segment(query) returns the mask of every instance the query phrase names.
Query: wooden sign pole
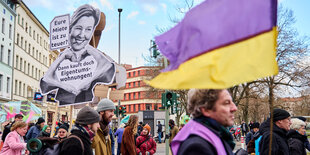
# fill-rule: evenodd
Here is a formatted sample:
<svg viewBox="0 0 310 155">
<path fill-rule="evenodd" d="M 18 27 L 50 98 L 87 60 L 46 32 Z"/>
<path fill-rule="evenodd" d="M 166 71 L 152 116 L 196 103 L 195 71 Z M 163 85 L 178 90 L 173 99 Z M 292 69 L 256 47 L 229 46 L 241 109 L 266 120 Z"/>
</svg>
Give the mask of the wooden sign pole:
<svg viewBox="0 0 310 155">
<path fill-rule="evenodd" d="M 53 117 L 52 126 L 51 130 L 52 128 L 50 136 L 52 138 L 54 135 L 56 123 L 56 121 L 58 114 L 58 108 L 59 104 L 57 101 L 55 108 L 55 112 Z"/>
<path fill-rule="evenodd" d="M 70 105 L 70 125 L 68 131 L 70 135 L 71 131 L 73 124 L 73 105 Z"/>
</svg>

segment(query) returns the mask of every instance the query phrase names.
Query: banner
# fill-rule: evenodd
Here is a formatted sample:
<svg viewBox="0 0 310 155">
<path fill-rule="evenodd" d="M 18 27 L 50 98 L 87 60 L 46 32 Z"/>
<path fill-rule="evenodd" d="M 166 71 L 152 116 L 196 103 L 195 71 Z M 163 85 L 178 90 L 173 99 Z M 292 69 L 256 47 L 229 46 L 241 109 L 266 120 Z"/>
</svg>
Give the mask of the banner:
<svg viewBox="0 0 310 155">
<path fill-rule="evenodd" d="M 37 107 L 32 103 L 28 101 L 10 101 L 12 102 L 0 103 L 0 123 L 2 123 L 10 119 L 10 118 L 14 118 L 16 114 L 21 114 L 24 116 L 23 119 L 27 124 L 29 121 L 36 120 L 42 115 L 41 109 Z"/>
</svg>

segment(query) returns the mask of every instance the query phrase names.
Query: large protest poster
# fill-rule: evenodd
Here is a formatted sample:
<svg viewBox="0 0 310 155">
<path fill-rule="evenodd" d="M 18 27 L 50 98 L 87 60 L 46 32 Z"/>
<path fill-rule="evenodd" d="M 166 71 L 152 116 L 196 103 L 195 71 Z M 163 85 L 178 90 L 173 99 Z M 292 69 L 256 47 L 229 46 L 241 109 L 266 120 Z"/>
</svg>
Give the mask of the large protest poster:
<svg viewBox="0 0 310 155">
<path fill-rule="evenodd" d="M 99 22 L 101 12 L 86 3 L 85 5 L 79 7 L 72 15 L 70 21 L 68 38 L 70 45 L 69 47 L 65 49 L 51 65 L 46 73 L 40 81 L 40 87 L 42 94 L 47 94 L 53 90 L 57 91 L 55 100 L 59 101 L 59 105 L 62 106 L 90 102 L 94 100 L 94 87 L 98 84 L 109 85 L 116 82 L 119 82 L 117 88 L 121 87 L 125 85 L 126 77 L 123 67 L 117 65 L 111 58 L 89 44 L 90 40 L 91 40 L 95 29 Z M 55 18 L 52 22 L 58 21 L 58 24 L 62 24 L 63 28 L 66 22 Z M 124 79 L 115 77 L 125 77 L 125 81 L 124 80 L 120 81 L 119 79 Z M 54 38 L 54 42 L 58 38 Z M 52 34 L 50 35 L 57 36 Z"/>
</svg>

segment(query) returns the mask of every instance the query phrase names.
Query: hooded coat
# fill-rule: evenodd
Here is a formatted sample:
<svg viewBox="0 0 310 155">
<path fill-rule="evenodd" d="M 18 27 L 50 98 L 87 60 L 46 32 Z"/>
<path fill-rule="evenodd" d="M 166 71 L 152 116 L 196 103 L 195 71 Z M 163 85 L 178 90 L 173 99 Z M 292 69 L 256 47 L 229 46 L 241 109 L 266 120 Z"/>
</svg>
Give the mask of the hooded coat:
<svg viewBox="0 0 310 155">
<path fill-rule="evenodd" d="M 271 155 L 290 155 L 289 148 L 287 141 L 288 140 L 286 135 L 287 133 L 288 132 L 284 129 L 280 128 L 274 123 L 273 122 L 272 148 Z M 259 130 L 262 137 L 259 144 L 259 151 L 261 155 L 267 155 L 269 152 L 270 131 L 270 119 L 267 119 L 266 121 L 262 123 Z"/>
<path fill-rule="evenodd" d="M 304 146 L 305 141 L 306 143 L 307 138 L 308 137 L 300 134 L 295 130 L 290 130 L 288 133 L 287 138 L 288 136 L 288 141 L 290 152 L 293 155 L 306 155 L 306 153 L 307 155 L 306 150 Z"/>
<path fill-rule="evenodd" d="M 156 153 L 156 143 L 150 135 L 143 135 L 141 132 L 141 135 L 137 138 L 136 143 L 137 146 L 136 151 L 138 155 L 141 152 L 142 155 L 146 155 L 146 151 L 151 153 L 149 154 L 154 155 L 152 154 Z"/>
<path fill-rule="evenodd" d="M 109 135 L 105 136 L 101 128 L 100 127 L 97 131 L 97 133 L 94 138 L 92 142 L 92 148 L 96 149 L 95 150 L 95 154 L 98 155 L 112 155 L 111 144 L 111 140 Z"/>
</svg>

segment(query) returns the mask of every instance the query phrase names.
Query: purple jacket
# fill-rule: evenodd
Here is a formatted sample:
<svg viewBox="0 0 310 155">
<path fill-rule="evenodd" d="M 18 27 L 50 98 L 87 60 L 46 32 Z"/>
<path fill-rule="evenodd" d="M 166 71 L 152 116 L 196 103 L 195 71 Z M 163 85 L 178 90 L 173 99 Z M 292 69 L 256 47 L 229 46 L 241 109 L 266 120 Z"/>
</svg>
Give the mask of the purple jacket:
<svg viewBox="0 0 310 155">
<path fill-rule="evenodd" d="M 22 143 L 20 139 L 20 135 L 15 131 L 13 131 L 9 133 L 6 138 L 2 149 L 0 153 L 2 155 L 21 155 L 21 151 L 24 149 L 26 149 L 26 143 Z"/>
<path fill-rule="evenodd" d="M 196 135 L 203 138 L 204 139 L 213 145 L 217 152 L 217 154 L 223 155 L 227 155 L 224 145 L 219 137 L 209 129 L 203 125 L 193 120 L 190 120 L 180 131 L 173 140 L 171 144 L 171 148 L 174 155 L 177 155 L 178 153 L 179 148 L 182 142 L 187 139 L 190 135 Z"/>
</svg>

